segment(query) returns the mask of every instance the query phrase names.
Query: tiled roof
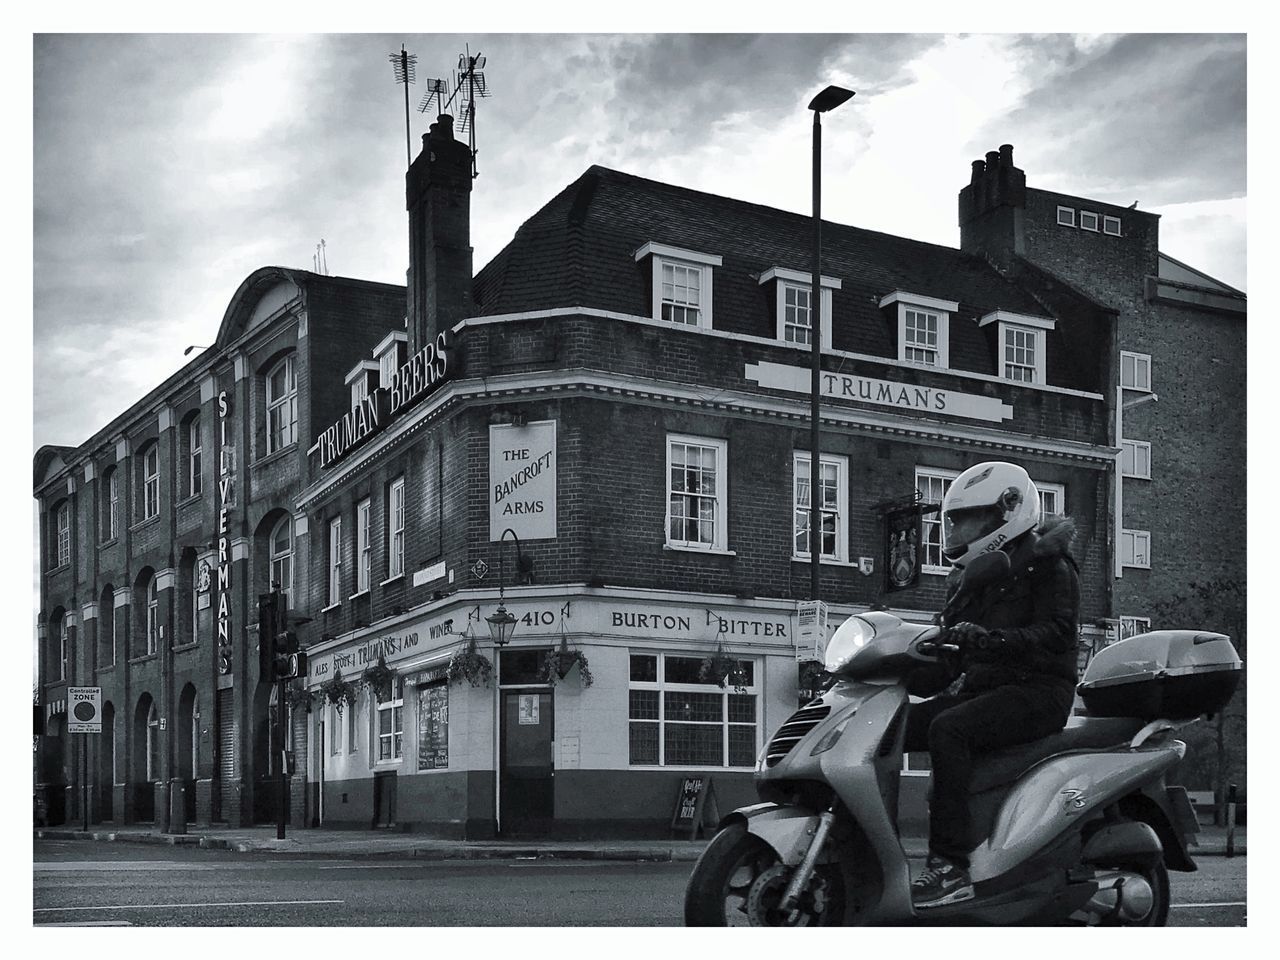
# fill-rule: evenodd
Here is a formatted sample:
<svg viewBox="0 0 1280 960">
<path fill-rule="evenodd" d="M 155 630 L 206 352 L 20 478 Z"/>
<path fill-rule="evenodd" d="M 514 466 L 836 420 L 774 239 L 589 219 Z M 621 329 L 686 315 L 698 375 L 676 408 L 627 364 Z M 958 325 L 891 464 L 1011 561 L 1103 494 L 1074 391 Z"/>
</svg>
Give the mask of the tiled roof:
<svg viewBox="0 0 1280 960">
<path fill-rule="evenodd" d="M 579 305 L 634 315 L 648 315 L 650 275 L 647 264 L 635 262 L 635 251 L 649 240 L 724 257 L 714 274 L 713 313 L 715 328 L 768 337 L 775 336 L 775 312 L 772 291 L 758 283 L 759 276 L 775 265 L 808 272 L 812 258 L 812 218 L 803 215 L 650 180 L 594 165 L 523 224 L 512 240 L 476 278 L 477 305 L 484 316 Z M 842 289 L 834 293 L 835 347 L 886 357 L 896 356 L 896 313 L 878 306 L 881 297 L 896 289 L 959 302 L 960 310 L 952 319 L 951 365 L 993 374 L 994 352 L 987 333 L 977 327 L 976 318 L 997 309 L 1038 316 L 1049 316 L 1035 298 L 1002 276 L 982 258 L 952 248 L 824 221 L 823 274 L 841 279 Z"/>
</svg>

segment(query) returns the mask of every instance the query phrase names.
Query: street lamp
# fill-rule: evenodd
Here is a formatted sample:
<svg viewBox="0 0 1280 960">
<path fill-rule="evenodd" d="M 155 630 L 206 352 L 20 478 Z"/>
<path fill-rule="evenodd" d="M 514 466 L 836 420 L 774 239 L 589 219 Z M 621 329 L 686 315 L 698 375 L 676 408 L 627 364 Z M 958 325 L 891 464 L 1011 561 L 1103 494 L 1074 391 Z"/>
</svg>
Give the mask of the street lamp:
<svg viewBox="0 0 1280 960">
<path fill-rule="evenodd" d="M 492 641 L 497 647 L 502 647 L 511 641 L 517 621 L 515 617 L 504 608 L 504 591 L 505 583 L 502 544 L 508 534 L 514 539 L 517 552 L 517 570 L 522 566 L 522 558 L 518 537 L 510 527 L 503 531 L 499 541 L 499 581 L 500 597 L 497 611 L 485 619 L 488 624 Z"/>
<path fill-rule="evenodd" d="M 820 445 L 819 412 L 821 358 L 821 261 L 822 239 L 821 210 L 821 114 L 833 110 L 854 96 L 855 92 L 833 85 L 825 88 L 812 99 L 808 106 L 813 112 L 812 165 L 812 188 L 814 231 L 814 256 L 810 298 L 811 377 L 810 507 L 809 544 L 811 559 L 811 600 L 820 600 L 821 521 L 820 484 Z"/>
</svg>

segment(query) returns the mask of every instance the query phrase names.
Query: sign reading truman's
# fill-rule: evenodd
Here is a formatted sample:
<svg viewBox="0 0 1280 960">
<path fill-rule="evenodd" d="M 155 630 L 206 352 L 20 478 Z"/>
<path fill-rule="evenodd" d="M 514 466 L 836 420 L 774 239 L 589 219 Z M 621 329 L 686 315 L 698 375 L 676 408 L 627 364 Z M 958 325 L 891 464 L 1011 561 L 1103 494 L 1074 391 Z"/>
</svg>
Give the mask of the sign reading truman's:
<svg viewBox="0 0 1280 960">
<path fill-rule="evenodd" d="M 556 421 L 548 420 L 519 425 L 490 425 L 489 501 L 491 541 L 500 541 L 504 530 L 510 528 L 520 540 L 553 539 L 557 536 L 556 494 L 557 478 L 556 443 Z"/>
</svg>

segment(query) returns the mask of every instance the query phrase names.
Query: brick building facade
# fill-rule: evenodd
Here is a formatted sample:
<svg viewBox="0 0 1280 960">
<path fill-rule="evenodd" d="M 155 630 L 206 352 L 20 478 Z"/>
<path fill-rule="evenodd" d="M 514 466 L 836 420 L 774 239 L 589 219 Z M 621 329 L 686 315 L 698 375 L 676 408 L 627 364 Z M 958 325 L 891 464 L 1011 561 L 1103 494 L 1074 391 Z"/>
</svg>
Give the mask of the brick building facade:
<svg viewBox="0 0 1280 960">
<path fill-rule="evenodd" d="M 81 819 L 86 741 L 90 821 L 149 822 L 178 829 L 187 823 L 248 822 L 274 818 L 273 754 L 269 748 L 269 685 L 257 677 L 256 597 L 274 581 L 296 593 L 295 571 L 307 569 L 305 521 L 293 518 L 293 502 L 307 474 L 305 438 L 346 404 L 339 381 L 350 361 L 403 323 L 403 288 L 268 266 L 245 278 L 225 312 L 215 343 L 78 447 L 42 447 L 34 458 L 34 486 L 40 509 L 41 607 L 38 624 L 41 694 L 45 725 L 36 769 L 52 814 Z M 66 735 L 66 686 L 101 686 L 103 693 L 103 734 Z"/>
</svg>

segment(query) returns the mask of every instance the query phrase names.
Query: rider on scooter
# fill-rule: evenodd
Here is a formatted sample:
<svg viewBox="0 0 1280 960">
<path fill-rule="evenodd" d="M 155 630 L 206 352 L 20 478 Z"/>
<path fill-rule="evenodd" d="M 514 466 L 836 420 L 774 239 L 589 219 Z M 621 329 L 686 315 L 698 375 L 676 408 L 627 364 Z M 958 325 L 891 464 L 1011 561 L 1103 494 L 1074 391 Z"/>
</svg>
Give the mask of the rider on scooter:
<svg viewBox="0 0 1280 960">
<path fill-rule="evenodd" d="M 1063 729 L 1070 717 L 1077 678 L 1078 571 L 1069 549 L 1075 522 L 1057 518 L 1041 526 L 1039 494 L 1024 468 L 1007 462 L 985 462 L 969 468 L 953 481 L 942 503 L 943 553 L 956 567 L 948 581 L 948 601 L 942 614 L 943 642 L 957 644 L 961 652 L 911 679 L 910 692 L 922 696 L 940 692 L 961 675 L 959 689 L 913 705 L 907 717 L 906 750 L 930 752 L 933 774 L 928 861 L 912 885 L 912 900 L 920 908 L 968 900 L 975 895 L 968 871 L 972 843 L 968 790 L 975 761 L 983 754 L 1042 738 Z M 982 554 L 999 549 L 1010 555 L 1009 573 L 1001 580 L 958 595 L 959 570 Z"/>
</svg>

